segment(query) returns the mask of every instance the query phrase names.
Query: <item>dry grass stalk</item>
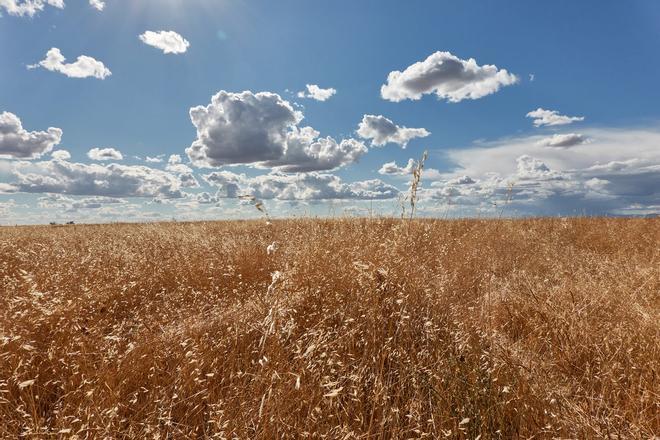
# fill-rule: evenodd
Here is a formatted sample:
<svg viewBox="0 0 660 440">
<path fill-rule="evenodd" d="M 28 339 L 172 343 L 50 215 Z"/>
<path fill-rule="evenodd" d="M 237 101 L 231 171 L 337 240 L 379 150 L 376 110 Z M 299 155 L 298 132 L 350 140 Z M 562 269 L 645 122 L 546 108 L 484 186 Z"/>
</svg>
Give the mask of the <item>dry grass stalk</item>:
<svg viewBox="0 0 660 440">
<path fill-rule="evenodd" d="M 660 220 L 580 219 L 480 220 L 440 221 L 436 220 L 348 219 L 274 221 L 268 229 L 256 221 L 73 226 L 69 228 L 21 227 L 0 229 L 0 438 L 409 438 L 652 438 L 660 433 L 660 252 L 658 244 Z M 268 255 L 267 247 L 275 241 L 286 244 Z"/>
</svg>

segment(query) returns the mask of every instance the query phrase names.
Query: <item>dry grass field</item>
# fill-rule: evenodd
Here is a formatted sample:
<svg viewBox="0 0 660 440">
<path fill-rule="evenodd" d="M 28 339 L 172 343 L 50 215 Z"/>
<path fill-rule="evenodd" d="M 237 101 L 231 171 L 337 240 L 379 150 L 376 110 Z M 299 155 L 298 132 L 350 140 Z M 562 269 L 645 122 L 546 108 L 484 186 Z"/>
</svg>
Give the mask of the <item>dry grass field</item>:
<svg viewBox="0 0 660 440">
<path fill-rule="evenodd" d="M 0 229 L 0 438 L 229 438 L 252 439 L 291 438 L 373 439 L 436 438 L 468 439 L 515 438 L 652 438 L 660 433 L 660 219 L 413 220 L 372 219 L 309 220 L 180 223 L 51 227 L 12 227 Z"/>
</svg>

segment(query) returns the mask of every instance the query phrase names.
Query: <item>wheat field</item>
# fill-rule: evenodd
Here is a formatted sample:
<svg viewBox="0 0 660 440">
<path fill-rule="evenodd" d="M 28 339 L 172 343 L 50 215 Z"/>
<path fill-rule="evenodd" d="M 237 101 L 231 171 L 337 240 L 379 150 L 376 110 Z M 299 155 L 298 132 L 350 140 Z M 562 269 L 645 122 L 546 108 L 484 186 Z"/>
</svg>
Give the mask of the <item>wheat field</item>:
<svg viewBox="0 0 660 440">
<path fill-rule="evenodd" d="M 660 219 L 441 220 L 349 219 L 90 225 L 58 227 L 9 227 L 0 229 L 0 438 L 245 439 L 298 438 L 360 439 L 448 438 L 452 439 L 531 438 L 655 438 L 660 432 Z"/>
</svg>

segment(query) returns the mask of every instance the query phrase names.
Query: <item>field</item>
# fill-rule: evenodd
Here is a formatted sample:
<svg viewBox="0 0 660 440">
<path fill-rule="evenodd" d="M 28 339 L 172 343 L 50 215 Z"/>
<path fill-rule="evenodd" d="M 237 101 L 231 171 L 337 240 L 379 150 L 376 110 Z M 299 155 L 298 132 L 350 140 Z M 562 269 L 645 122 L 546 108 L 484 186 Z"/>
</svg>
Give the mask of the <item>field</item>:
<svg viewBox="0 0 660 440">
<path fill-rule="evenodd" d="M 562 219 L 515 220 L 415 220 L 371 219 L 217 222 L 0 228 L 0 438 L 306 438 L 504 438 L 652 438 L 660 433 L 660 219 Z"/>
</svg>

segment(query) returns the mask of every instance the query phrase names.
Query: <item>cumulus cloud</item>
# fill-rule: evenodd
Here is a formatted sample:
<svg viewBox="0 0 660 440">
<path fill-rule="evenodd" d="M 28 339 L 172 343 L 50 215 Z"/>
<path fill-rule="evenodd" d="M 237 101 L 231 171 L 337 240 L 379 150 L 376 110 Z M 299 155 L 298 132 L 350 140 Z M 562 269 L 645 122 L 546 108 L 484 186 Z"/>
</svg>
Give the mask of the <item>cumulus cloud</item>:
<svg viewBox="0 0 660 440">
<path fill-rule="evenodd" d="M 100 61 L 88 56 L 80 55 L 74 63 L 65 63 L 66 59 L 58 48 L 51 48 L 47 53 L 45 59 L 36 64 L 27 66 L 31 70 L 40 66 L 50 71 L 59 72 L 70 78 L 85 78 L 92 77 L 103 80 L 112 74 L 110 70 Z"/>
<path fill-rule="evenodd" d="M 386 84 L 381 87 L 381 96 L 386 100 L 397 102 L 407 99 L 418 100 L 425 94 L 435 93 L 439 99 L 445 99 L 450 102 L 459 102 L 465 99 L 478 99 L 496 92 L 502 87 L 514 84 L 520 81 L 518 77 L 504 69 L 499 69 L 494 65 L 487 65 L 479 66 L 474 58 L 463 60 L 448 52 L 437 51 L 423 61 L 417 62 L 402 71 L 393 71 L 389 73 Z"/>
<path fill-rule="evenodd" d="M 9 158 L 32 159 L 38 158 L 42 155 L 51 151 L 55 145 L 59 144 L 63 133 L 61 129 L 52 127 L 48 128 L 47 131 L 33 131 L 29 132 L 23 128 L 21 120 L 15 114 L 8 112 L 2 112 L 0 115 L 0 157 Z"/>
<path fill-rule="evenodd" d="M 574 133 L 568 133 L 564 134 L 556 134 L 551 137 L 545 138 L 539 141 L 541 145 L 549 147 L 566 148 L 572 147 L 578 145 L 588 143 L 589 139 L 583 135 Z"/>
<path fill-rule="evenodd" d="M 429 136 L 431 133 L 423 128 L 414 128 L 400 127 L 387 118 L 381 115 L 364 115 L 358 127 L 357 134 L 364 139 L 371 139 L 374 146 L 382 146 L 388 143 L 395 143 L 405 148 L 408 142 L 415 138 L 421 138 Z"/>
<path fill-rule="evenodd" d="M 395 161 L 385 163 L 379 170 L 379 174 L 386 175 L 408 175 L 412 174 L 414 170 L 416 165 L 415 161 L 411 157 L 408 161 L 407 165 L 403 167 L 398 166 Z"/>
<path fill-rule="evenodd" d="M 326 101 L 331 97 L 336 94 L 337 90 L 333 88 L 326 88 L 324 89 L 315 84 L 307 84 L 306 87 L 307 90 L 298 92 L 297 96 L 300 98 L 308 98 L 313 99 L 319 101 Z"/>
<path fill-rule="evenodd" d="M 259 199 L 296 200 L 332 200 L 339 199 L 344 200 L 353 199 L 357 200 L 388 199 L 395 198 L 399 193 L 398 189 L 377 179 L 345 183 L 336 175 L 316 172 L 292 174 L 272 173 L 249 178 L 244 174 L 236 174 L 225 171 L 209 173 L 203 178 L 209 183 L 219 188 L 217 195 L 232 198 L 242 194 L 249 194 Z"/>
<path fill-rule="evenodd" d="M 254 166 L 260 168 L 272 168 L 286 172 L 323 171 L 335 169 L 357 161 L 367 150 L 364 144 L 353 139 L 348 139 L 338 142 L 330 137 L 319 137 L 319 132 L 310 127 L 298 127 L 304 116 L 277 94 L 268 92 L 254 93 L 250 91 L 235 93 L 221 91 L 214 96 L 209 106 L 198 106 L 190 109 L 190 117 L 197 130 L 197 139 L 185 150 L 193 165 L 204 167 L 216 167 L 241 164 Z"/>
<path fill-rule="evenodd" d="M 533 118 L 533 123 L 536 127 L 566 125 L 575 122 L 583 121 L 585 118 L 581 116 L 577 117 L 568 116 L 559 114 L 559 112 L 554 110 L 548 110 L 541 108 L 529 112 L 525 117 Z"/>
<path fill-rule="evenodd" d="M 0 0 L 0 12 L 4 9 L 8 14 L 16 16 L 33 16 L 38 12 L 42 11 L 46 5 L 52 6 L 60 9 L 64 8 L 64 0 Z"/>
<path fill-rule="evenodd" d="M 71 154 L 66 150 L 56 150 L 58 151 L 54 151 L 51 153 L 51 157 L 55 160 L 68 160 L 71 158 Z"/>
<path fill-rule="evenodd" d="M 143 166 L 130 166 L 113 163 L 107 165 L 74 163 L 63 160 L 53 160 L 38 162 L 18 162 L 13 165 L 11 175 L 14 181 L 9 183 L 19 192 L 34 193 L 51 193 L 88 196 L 123 197 L 145 197 L 178 198 L 183 196 L 181 190 L 182 184 L 180 179 L 172 173 Z"/>
<path fill-rule="evenodd" d="M 190 45 L 190 43 L 178 33 L 173 31 L 147 31 L 139 36 L 140 40 L 146 44 L 161 50 L 166 54 L 178 54 L 185 53 Z"/>
<path fill-rule="evenodd" d="M 200 186 L 190 167 L 182 163 L 182 159 L 180 155 L 174 154 L 169 156 L 168 162 L 165 168 L 168 171 L 178 176 L 180 180 L 183 187 L 190 188 L 196 188 Z"/>
<path fill-rule="evenodd" d="M 94 8 L 99 11 L 102 11 L 105 7 L 105 2 L 101 0 L 89 0 L 90 5 Z"/>
<path fill-rule="evenodd" d="M 90 159 L 98 161 L 102 161 L 117 160 L 115 161 L 123 160 L 123 156 L 121 152 L 113 148 L 93 148 L 88 151 L 87 155 Z"/>
<path fill-rule="evenodd" d="M 447 151 L 447 159 L 456 165 L 455 170 L 440 176 L 433 186 L 422 191 L 426 197 L 440 199 L 455 206 L 489 209 L 496 205 L 502 207 L 505 202 L 515 213 L 539 215 L 603 214 L 656 213 L 660 204 L 660 152 L 657 147 L 660 142 L 660 131 L 653 129 L 585 129 L 585 138 L 589 139 L 588 147 L 572 148 L 548 148 L 540 135 L 505 139 L 464 149 Z M 461 186 L 459 179 L 469 175 L 470 184 Z"/>
</svg>

